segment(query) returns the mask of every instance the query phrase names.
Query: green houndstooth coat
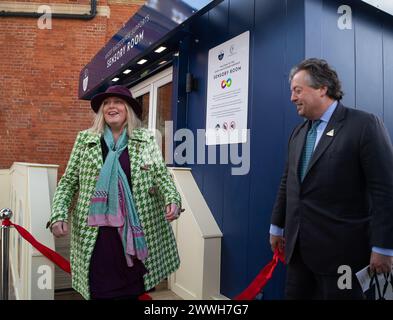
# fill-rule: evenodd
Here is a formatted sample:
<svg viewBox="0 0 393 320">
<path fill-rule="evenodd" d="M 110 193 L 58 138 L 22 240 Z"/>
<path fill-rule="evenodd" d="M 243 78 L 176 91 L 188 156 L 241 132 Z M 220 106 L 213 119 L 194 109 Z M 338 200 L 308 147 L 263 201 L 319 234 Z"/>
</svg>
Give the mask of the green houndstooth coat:
<svg viewBox="0 0 393 320">
<path fill-rule="evenodd" d="M 132 190 L 135 203 L 145 234 L 149 255 L 144 264 L 149 271 L 144 278 L 146 290 L 150 289 L 178 268 L 180 263 L 175 240 L 170 224 L 165 219 L 165 205 L 174 203 L 181 207 L 181 199 L 170 174 L 167 169 L 162 159 L 161 153 L 152 134 L 144 128 L 134 129 L 131 139 L 129 137 L 128 146 L 131 168 Z M 79 195 L 76 206 L 71 215 L 71 245 L 70 249 L 72 278 L 72 287 L 86 299 L 90 299 L 89 279 L 88 275 L 90 261 L 98 233 L 98 227 L 88 227 L 87 222 L 90 202 L 103 162 L 99 135 L 87 131 L 83 131 L 78 134 L 65 172 L 59 183 L 54 196 L 50 223 L 68 220 L 68 212 L 75 193 L 79 191 Z"/>
</svg>

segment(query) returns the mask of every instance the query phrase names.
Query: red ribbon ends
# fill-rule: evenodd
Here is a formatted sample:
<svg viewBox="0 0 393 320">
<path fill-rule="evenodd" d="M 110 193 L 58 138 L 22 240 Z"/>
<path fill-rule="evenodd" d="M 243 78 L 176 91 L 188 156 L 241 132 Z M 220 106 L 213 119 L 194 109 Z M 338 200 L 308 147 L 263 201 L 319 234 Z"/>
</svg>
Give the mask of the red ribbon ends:
<svg viewBox="0 0 393 320">
<path fill-rule="evenodd" d="M 267 283 L 271 278 L 274 271 L 279 261 L 284 262 L 284 252 L 280 253 L 277 249 L 274 253 L 273 259 L 263 268 L 247 288 L 241 293 L 234 298 L 234 300 L 253 300 L 261 291 Z"/>
</svg>

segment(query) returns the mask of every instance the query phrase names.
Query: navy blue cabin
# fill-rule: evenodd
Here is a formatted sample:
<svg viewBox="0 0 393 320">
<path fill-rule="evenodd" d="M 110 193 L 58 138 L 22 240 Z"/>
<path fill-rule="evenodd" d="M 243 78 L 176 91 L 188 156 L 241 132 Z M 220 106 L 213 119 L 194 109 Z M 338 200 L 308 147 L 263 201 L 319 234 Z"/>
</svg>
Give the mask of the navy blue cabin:
<svg viewBox="0 0 393 320">
<path fill-rule="evenodd" d="M 169 63 L 173 65 L 172 104 L 172 117 L 175 129 L 188 128 L 197 136 L 197 130 L 206 128 L 206 117 L 208 54 L 210 49 L 246 31 L 250 31 L 250 42 L 248 104 L 248 127 L 250 131 L 250 169 L 247 175 L 231 175 L 232 164 L 196 164 L 196 155 L 193 163 L 183 165 L 192 168 L 192 173 L 223 234 L 221 264 L 221 293 L 231 299 L 245 288 L 272 256 L 269 241 L 270 216 L 286 157 L 287 140 L 292 130 L 302 119 L 298 117 L 294 106 L 290 101 L 290 92 L 288 77 L 291 67 L 306 58 L 313 57 L 324 58 L 336 69 L 342 82 L 345 95 L 343 101 L 346 106 L 358 108 L 378 115 L 384 121 L 393 139 L 393 17 L 359 0 L 348 0 L 342 8 L 343 2 L 336 0 L 225 0 L 221 1 L 204 1 L 208 6 L 197 15 L 191 17 L 178 27 L 156 39 L 157 43 L 168 44 L 177 55 L 171 56 Z M 284 294 L 285 268 L 280 266 L 263 292 L 263 299 L 282 299 Z M 109 85 L 112 78 L 119 74 L 118 83 L 131 85 L 143 79 L 121 77 L 124 64 L 81 97 L 88 98 L 97 90 Z M 131 67 L 150 50 L 147 46 L 126 61 Z M 186 90 L 187 74 L 192 76 L 199 84 L 192 90 Z M 219 161 L 219 145 L 215 150 Z M 140 75 L 147 74 L 141 66 Z M 152 73 L 158 70 L 152 68 Z"/>
</svg>

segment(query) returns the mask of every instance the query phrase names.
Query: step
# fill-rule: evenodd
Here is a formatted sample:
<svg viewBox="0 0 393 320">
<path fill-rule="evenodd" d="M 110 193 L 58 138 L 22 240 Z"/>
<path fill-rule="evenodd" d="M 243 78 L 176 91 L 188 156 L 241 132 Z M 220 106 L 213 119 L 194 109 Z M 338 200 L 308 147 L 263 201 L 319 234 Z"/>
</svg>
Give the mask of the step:
<svg viewBox="0 0 393 320">
<path fill-rule="evenodd" d="M 160 284 L 156 286 L 155 290 L 147 293 L 152 297 L 153 300 L 183 300 L 173 292 L 172 291 L 168 289 L 168 285 L 166 280 L 165 280 L 160 283 Z M 84 299 L 79 293 L 72 289 L 68 290 L 57 290 L 55 293 L 55 300 L 84 300 Z"/>
</svg>

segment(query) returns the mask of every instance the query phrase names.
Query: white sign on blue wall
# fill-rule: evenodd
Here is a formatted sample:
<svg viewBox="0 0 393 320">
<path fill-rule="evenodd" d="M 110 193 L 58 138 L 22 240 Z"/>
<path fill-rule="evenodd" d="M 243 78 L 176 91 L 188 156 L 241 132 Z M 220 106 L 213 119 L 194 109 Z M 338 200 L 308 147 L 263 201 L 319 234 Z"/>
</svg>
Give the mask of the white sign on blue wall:
<svg viewBox="0 0 393 320">
<path fill-rule="evenodd" d="M 250 32 L 246 31 L 238 36 L 231 39 L 209 50 L 208 63 L 207 106 L 206 119 L 206 144 L 211 145 L 240 143 L 247 143 L 247 137 L 248 92 L 249 80 L 249 44 Z"/>
</svg>

